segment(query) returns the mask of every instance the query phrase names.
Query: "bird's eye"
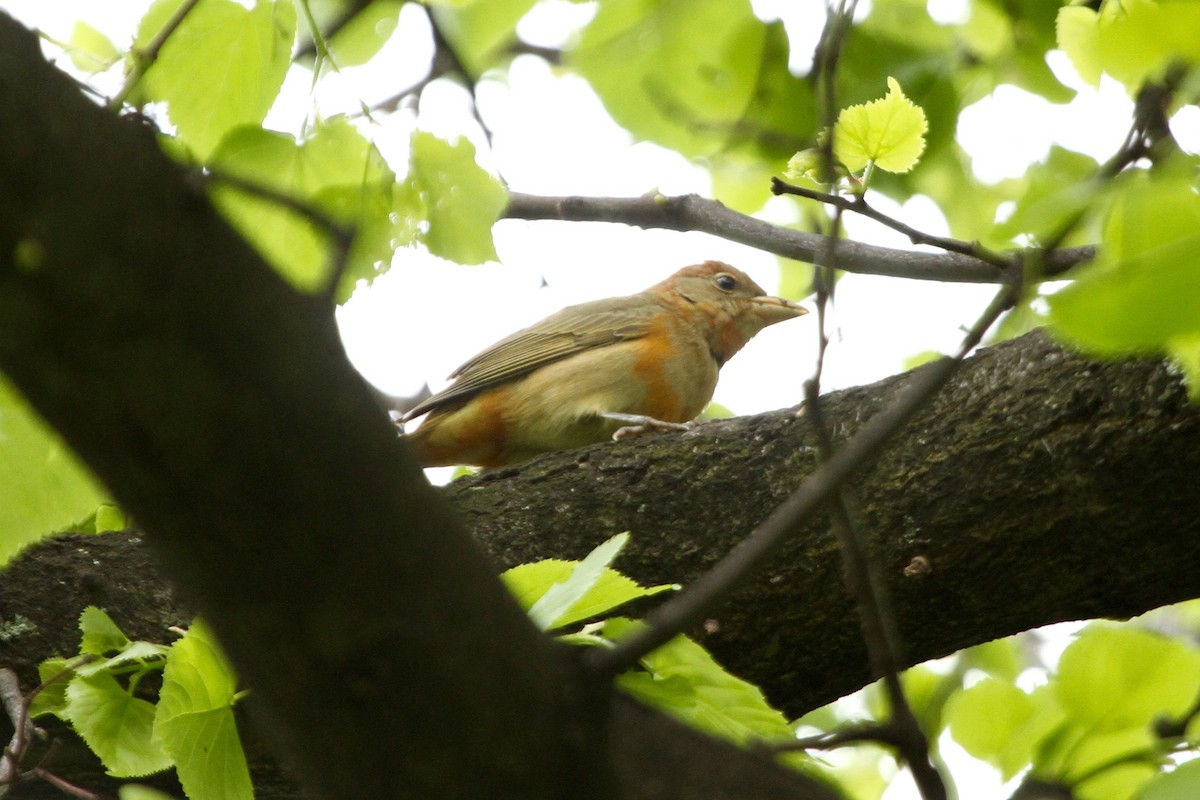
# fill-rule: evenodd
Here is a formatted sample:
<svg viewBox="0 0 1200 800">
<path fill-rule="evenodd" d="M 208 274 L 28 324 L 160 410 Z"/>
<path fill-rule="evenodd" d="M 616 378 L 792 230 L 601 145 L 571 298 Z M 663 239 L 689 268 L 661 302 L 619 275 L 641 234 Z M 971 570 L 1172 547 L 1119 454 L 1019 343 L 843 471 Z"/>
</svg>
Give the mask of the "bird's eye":
<svg viewBox="0 0 1200 800">
<path fill-rule="evenodd" d="M 737 286 L 737 281 L 733 276 L 726 273 L 722 273 L 715 276 L 714 281 L 715 285 L 720 289 L 727 292 L 734 290 Z"/>
</svg>

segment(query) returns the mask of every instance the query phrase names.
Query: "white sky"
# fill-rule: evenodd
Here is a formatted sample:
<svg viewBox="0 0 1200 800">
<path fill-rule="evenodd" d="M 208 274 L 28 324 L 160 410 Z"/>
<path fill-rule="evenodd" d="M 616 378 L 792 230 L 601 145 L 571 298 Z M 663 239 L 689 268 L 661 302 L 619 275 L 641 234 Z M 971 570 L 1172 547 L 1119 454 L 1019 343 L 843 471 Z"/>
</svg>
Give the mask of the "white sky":
<svg viewBox="0 0 1200 800">
<path fill-rule="evenodd" d="M 687 264 L 714 257 L 740 266 L 771 292 L 778 283 L 775 257 L 705 235 L 640 230 L 604 224 L 503 221 L 494 230 L 501 263 L 466 268 L 403 251 L 391 271 L 338 313 L 349 354 L 366 376 L 386 391 L 408 395 L 428 380 L 436 389 L 455 366 L 496 339 L 567 304 L 641 290 Z M 480 159 L 504 175 L 515 190 L 539 194 L 638 195 L 650 191 L 712 195 L 707 175 L 676 154 L 639 142 L 611 123 L 586 83 L 526 56 L 514 62 L 505 82 L 485 81 L 479 88 L 481 110 L 494 130 L 494 151 Z M 905 358 L 926 350 L 950 351 L 993 294 L 993 288 L 848 275 L 839 284 L 832 347 L 823 384 L 827 389 L 864 383 L 901 371 Z M 1020 175 L 1055 142 L 1103 160 L 1115 150 L 1127 127 L 1131 105 L 1120 88 L 1106 81 L 1098 92 L 1079 82 L 1060 53 L 1050 60 L 1059 77 L 1081 93 L 1070 105 L 1054 106 L 1007 85 L 963 113 L 958 134 L 979 175 L 990 182 Z M 766 329 L 724 368 L 715 399 L 739 414 L 797 405 L 815 356 L 815 314 Z M 386 97 L 423 76 L 430 52 L 420 8 L 406 6 L 400 30 L 370 69 L 352 69 L 324 80 L 314 103 L 326 117 Z M 0 8 L 64 41 L 75 19 L 86 20 L 123 45 L 149 2 L 70 0 L 0 0 Z M 483 139 L 470 118 L 467 94 L 455 85 L 439 81 L 424 96 L 418 124 L 441 135 L 469 134 L 479 146 Z M 784 16 L 795 49 L 794 68 L 805 63 L 820 30 L 822 4 L 779 0 L 754 0 L 760 17 Z M 564 30 L 590 13 L 589 6 L 559 1 L 540 10 L 521 29 L 546 45 L 560 43 Z M 294 69 L 269 123 L 295 132 L 314 107 L 307 73 Z M 403 110 L 367 131 L 401 173 L 414 113 Z M 990 772 L 961 757 L 952 766 L 960 788 L 979 800 L 1009 796 Z M 934 234 L 946 234 L 943 221 L 930 202 L 918 198 L 899 208 L 879 197 L 876 205 Z M 845 225 L 852 238 L 903 248 L 911 246 L 898 235 L 850 216 Z M 1192 151 L 1200 149 L 1200 116 L 1192 108 L 1172 123 L 1177 135 Z M 965 0 L 941 0 L 928 4 L 940 20 L 960 19 Z M 889 800 L 915 797 L 914 789 L 899 782 L 887 792 Z M 120 79 L 114 74 L 105 88 L 114 90 Z"/>
</svg>

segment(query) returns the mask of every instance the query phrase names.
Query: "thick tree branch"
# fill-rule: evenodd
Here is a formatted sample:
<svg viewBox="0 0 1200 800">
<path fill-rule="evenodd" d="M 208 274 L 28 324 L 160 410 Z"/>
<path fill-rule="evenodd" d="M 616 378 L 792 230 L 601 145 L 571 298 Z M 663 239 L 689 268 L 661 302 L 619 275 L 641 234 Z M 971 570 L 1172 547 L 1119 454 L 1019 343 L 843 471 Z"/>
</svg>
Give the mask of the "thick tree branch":
<svg viewBox="0 0 1200 800">
<path fill-rule="evenodd" d="M 907 649 L 899 657 L 907 665 L 1048 622 L 1095 617 L 1124 617 L 1200 594 L 1200 504 L 1193 487 L 1200 466 L 1200 410 L 1188 403 L 1179 378 L 1165 365 L 1148 359 L 1103 364 L 1073 355 L 1037 334 L 987 349 L 967 362 L 929 409 L 913 419 L 878 462 L 854 483 L 861 516 L 885 575 Z M 634 534 L 617 567 L 647 582 L 693 581 L 754 528 L 815 465 L 816 440 L 806 417 L 787 412 L 709 423 L 686 435 L 666 434 L 560 453 L 456 482 L 446 491 L 483 543 L 505 566 L 547 557 L 581 557 L 615 531 L 630 530 Z M 760 574 L 693 633 L 727 666 L 764 686 L 773 700 L 794 716 L 860 687 L 871 679 L 854 608 L 843 589 L 839 551 L 826 523 L 817 519 Z M 164 609 L 165 590 L 153 577 L 136 539 L 114 536 L 47 541 L 16 561 L 0 581 L 0 610 L 30 620 L 29 633 L 0 641 L 0 662 L 16 666 L 27 681 L 37 660 L 53 652 L 73 652 L 79 608 L 101 604 L 135 635 L 158 639 L 166 625 L 187 620 L 186 613 Z M 889 404 L 921 371 L 823 397 L 823 410 L 841 441 Z M 47 575 L 59 576 L 73 591 L 44 592 Z"/>
<path fill-rule="evenodd" d="M 618 672 L 633 666 L 637 658 L 664 644 L 675 635 L 697 625 L 736 589 L 749 581 L 768 559 L 777 555 L 782 546 L 816 516 L 815 511 L 833 498 L 851 477 L 874 462 L 884 450 L 887 443 L 949 380 L 966 354 L 975 347 L 1000 314 L 1012 304 L 1008 290 L 1001 290 L 978 323 L 973 327 L 956 356 L 936 361 L 905 389 L 888 408 L 864 425 L 857 435 L 830 457 L 734 549 L 730 554 L 690 585 L 678 599 L 668 600 L 646 618 L 647 628 L 640 634 L 622 642 L 612 650 L 602 651 L 590 660 L 603 670 Z M 822 441 L 825 431 L 818 431 L 818 451 L 829 450 Z"/>
<path fill-rule="evenodd" d="M 630 198 L 600 197 L 544 197 L 513 192 L 504 217 L 531 220 L 594 221 L 621 223 L 646 228 L 705 232 L 792 259 L 812 263 L 829 249 L 824 237 L 779 226 L 736 212 L 715 201 L 692 195 L 669 197 L 654 195 Z M 901 250 L 842 240 L 837 246 L 835 263 L 823 265 L 857 273 L 949 282 L 1006 283 L 1021 279 L 1020 273 L 1010 273 L 991 263 L 962 253 L 933 253 Z M 1087 246 L 1052 251 L 1046 254 L 1042 276 L 1058 275 L 1095 257 L 1095 247 Z"/>
<path fill-rule="evenodd" d="M 1149 360 L 1100 363 L 1068 353 L 1039 333 L 982 350 L 854 483 L 864 527 L 886 576 L 906 648 L 900 659 L 907 665 L 1043 624 L 1098 616 L 1123 617 L 1200 594 L 1200 499 L 1191 487 L 1200 465 L 1200 411 L 1188 403 L 1180 379 L 1164 364 Z M 498 469 L 452 484 L 449 493 L 491 552 L 505 565 L 545 557 L 579 558 L 612 533 L 629 529 L 633 538 L 617 566 L 645 582 L 694 582 L 754 529 L 816 465 L 816 439 L 803 415 L 781 413 L 709 423 L 684 436 L 666 435 L 546 456 L 518 469 Z M 860 687 L 871 679 L 853 607 L 843 588 L 837 546 L 823 517 L 808 522 L 759 575 L 693 632 L 736 672 L 763 685 L 773 699 L 795 716 Z M 883 382 L 823 396 L 823 410 L 838 442 L 848 440 L 936 363 Z"/>
</svg>

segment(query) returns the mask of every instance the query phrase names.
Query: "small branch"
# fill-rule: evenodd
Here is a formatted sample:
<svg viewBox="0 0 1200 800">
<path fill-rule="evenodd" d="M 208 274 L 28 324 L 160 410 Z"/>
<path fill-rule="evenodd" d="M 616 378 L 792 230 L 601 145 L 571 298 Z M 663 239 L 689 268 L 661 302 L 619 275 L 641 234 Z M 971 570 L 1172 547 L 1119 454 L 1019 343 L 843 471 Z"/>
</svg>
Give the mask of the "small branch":
<svg viewBox="0 0 1200 800">
<path fill-rule="evenodd" d="M 790 535 L 800 530 L 801 524 L 829 499 L 849 477 L 878 458 L 888 440 L 949 380 L 966 354 L 977 345 L 987 330 L 1013 302 L 1014 290 L 1007 286 L 999 291 L 988 308 L 964 338 L 956 355 L 926 365 L 923 372 L 915 377 L 892 405 L 874 417 L 746 538 L 708 572 L 646 617 L 645 629 L 608 650 L 595 650 L 586 656 L 594 670 L 602 674 L 615 675 L 635 665 L 641 657 L 697 624 L 749 578 L 755 569 L 775 553 Z"/>
<path fill-rule="evenodd" d="M 643 228 L 704 232 L 788 258 L 813 263 L 827 247 L 826 237 L 775 225 L 732 210 L 720 203 L 694 194 L 668 197 L 654 194 L 630 198 L 598 197 L 550 197 L 513 193 L 503 217 L 531 220 L 591 221 L 623 223 Z M 925 253 L 844 241 L 837 248 L 836 263 L 827 265 L 850 272 L 935 281 L 1002 284 L 1021 280 L 1021 275 L 975 257 L 957 253 Z M 1054 276 L 1095 258 L 1096 247 L 1086 246 L 1046 252 L 1044 275 Z M 1023 250 L 1000 254 L 1007 263 L 1016 263 Z"/>
<path fill-rule="evenodd" d="M 996 266 L 1006 271 L 1012 270 L 1015 254 L 1003 255 L 984 247 L 977 242 L 971 242 L 925 233 L 876 209 L 868 203 L 863 195 L 856 195 L 851 198 L 810 189 L 785 182 L 773 176 L 771 189 L 774 195 L 790 194 L 816 200 L 842 210 L 854 212 L 878 222 L 907 236 L 912 243 L 927 245 L 974 258 Z"/>
<path fill-rule="evenodd" d="M 946 788 L 940 774 L 930 760 L 928 741 L 909 705 L 900 679 L 902 646 L 884 581 L 875 562 L 870 556 L 869 544 L 856 518 L 856 503 L 851 502 L 848 488 L 842 485 L 830 505 L 832 527 L 839 544 L 847 588 L 855 601 L 873 676 L 881 679 L 890 707 L 890 728 L 894 745 L 911 772 L 924 800 L 945 800 Z M 806 388 L 805 407 L 818 440 L 822 460 L 828 461 L 833 455 L 833 444 L 821 411 L 820 399 L 815 394 L 816 386 L 810 381 Z"/>
<path fill-rule="evenodd" d="M 831 526 L 838 541 L 846 589 L 854 600 L 873 676 L 882 679 L 891 710 L 888 722 L 871 730 L 877 739 L 884 734 L 910 769 L 923 800 L 946 800 L 946 785 L 930 758 L 929 743 L 907 701 L 900 678 L 900 637 L 885 585 L 858 519 L 858 505 L 847 485 L 839 485 L 830 501 Z M 832 270 L 823 267 L 836 261 L 836 251 L 841 244 L 842 215 L 856 205 L 835 194 L 818 192 L 822 201 L 832 201 L 833 215 L 827 252 L 817 268 L 816 283 L 820 326 L 817 366 L 813 378 L 805 383 L 805 408 L 818 443 L 819 463 L 827 463 L 834 455 L 834 445 L 820 401 L 820 383 L 828 341 L 825 324 L 826 308 L 834 287 Z M 851 27 L 856 0 L 842 0 L 838 8 L 828 7 L 826 25 L 816 52 L 815 66 L 821 90 L 823 121 L 826 131 L 833 127 L 838 108 L 835 76 L 845 37 Z M 822 174 L 835 182 L 835 162 L 831 136 L 826 136 L 821 146 Z M 771 187 L 776 194 L 790 187 L 774 177 Z M 999 267 L 1011 272 L 1012 264 L 998 263 Z M 866 202 L 860 194 L 857 199 L 866 208 Z M 850 735 L 862 735 L 862 728 Z"/>
<path fill-rule="evenodd" d="M 79 800 L 116 800 L 112 796 L 82 788 L 63 779 L 41 767 L 29 771 L 30 776 L 38 778 L 53 786 L 66 794 Z"/>
<path fill-rule="evenodd" d="M 760 743 L 758 747 L 774 754 L 811 750 L 830 750 L 853 744 L 876 743 L 899 746 L 900 738 L 894 725 L 890 722 L 881 724 L 875 723 L 848 725 L 837 730 L 781 742 Z"/>
<path fill-rule="evenodd" d="M 0 672 L 0 702 L 13 726 L 14 732 L 8 744 L 0 753 L 0 797 L 4 796 L 18 777 L 21 762 L 24 757 L 27 744 L 34 734 L 34 727 L 28 717 L 26 702 L 20 691 L 19 681 L 15 672 L 4 667 Z"/>
<path fill-rule="evenodd" d="M 311 4 L 308 0 L 301 0 L 298 4 L 303 14 L 309 30 L 314 54 L 314 68 L 312 78 L 313 87 L 320 78 L 321 68 L 321 62 L 325 61 L 329 63 L 335 72 L 339 70 L 329 50 L 328 40 L 318 24 L 312 11 Z"/>
<path fill-rule="evenodd" d="M 135 55 L 131 72 L 119 93 L 109 101 L 108 108 L 113 111 L 120 110 L 126 99 L 157 59 L 163 46 L 179 27 L 188 15 L 198 4 L 199 0 L 185 0 L 176 10 L 143 51 Z"/>
</svg>

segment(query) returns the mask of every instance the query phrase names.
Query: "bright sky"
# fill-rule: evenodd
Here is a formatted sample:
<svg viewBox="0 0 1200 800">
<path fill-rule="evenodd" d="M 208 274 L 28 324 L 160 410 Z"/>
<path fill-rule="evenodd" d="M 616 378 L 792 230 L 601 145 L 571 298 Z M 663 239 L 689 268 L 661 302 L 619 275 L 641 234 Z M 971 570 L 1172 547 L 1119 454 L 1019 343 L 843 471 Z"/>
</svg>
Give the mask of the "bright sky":
<svg viewBox="0 0 1200 800">
<path fill-rule="evenodd" d="M 501 263 L 463 268 L 410 251 L 400 252 L 391 272 L 357 294 L 338 315 L 349 354 L 366 376 L 391 394 L 413 394 L 425 380 L 438 389 L 451 369 L 498 338 L 570 303 L 639 291 L 685 265 L 716 257 L 744 269 L 770 292 L 778 285 L 775 257 L 705 235 L 640 230 L 603 224 L 502 221 L 494 230 Z M 504 82 L 486 80 L 479 88 L 480 110 L 494 132 L 494 151 L 480 158 L 519 191 L 549 195 L 639 195 L 647 192 L 712 194 L 707 175 L 675 154 L 633 139 L 611 122 L 583 80 L 557 73 L 535 57 L 517 58 Z M 950 351 L 992 296 L 994 288 L 849 276 L 839 283 L 833 340 L 824 381 L 826 389 L 861 384 L 901 371 L 906 358 L 926 350 Z M 1070 105 L 1054 106 L 1006 85 L 964 113 L 958 134 L 979 175 L 990 182 L 1019 175 L 1055 142 L 1104 160 L 1116 149 L 1128 123 L 1131 105 L 1121 89 L 1106 81 L 1098 91 L 1081 84 L 1061 53 L 1050 61 L 1059 77 L 1081 93 Z M 769 327 L 724 368 L 715 399 L 739 414 L 797 405 L 812 368 L 815 349 L 815 315 Z M 371 69 L 351 69 L 323 81 L 314 103 L 323 116 L 355 111 L 421 78 L 431 53 L 420 7 L 406 5 L 399 31 Z M 483 136 L 471 119 L 468 94 L 450 82 L 440 81 L 425 91 L 419 116 L 408 110 L 380 119 L 368 132 L 399 172 L 405 163 L 408 133 L 414 123 L 441 135 L 467 134 L 480 146 Z M 64 41 L 76 19 L 85 19 L 123 45 L 149 2 L 70 0 L 0 0 L 0 8 Z M 794 69 L 805 65 L 821 26 L 822 4 L 777 0 L 755 0 L 756 11 L 765 18 L 784 16 L 795 47 Z M 590 14 L 590 6 L 557 0 L 546 4 L 522 25 L 522 33 L 547 46 L 562 44 L 566 31 Z M 297 67 L 289 77 L 283 97 L 267 122 L 297 132 L 314 107 L 309 75 Z M 929 202 L 917 198 L 899 209 L 880 197 L 876 205 L 933 234 L 945 234 L 944 222 Z M 954 759 L 959 786 L 978 798 L 1007 796 L 990 775 L 969 773 L 967 762 Z M 901 236 L 850 216 L 845 225 L 853 238 L 901 248 L 911 247 Z M 1177 136 L 1193 151 L 1200 149 L 1200 122 L 1194 108 L 1172 121 Z M 966 0 L 937 0 L 928 4 L 939 20 L 961 19 Z M 913 796 L 911 788 L 896 786 L 887 793 L 891 800 Z M 121 77 L 113 74 L 103 88 L 114 91 Z"/>
</svg>

